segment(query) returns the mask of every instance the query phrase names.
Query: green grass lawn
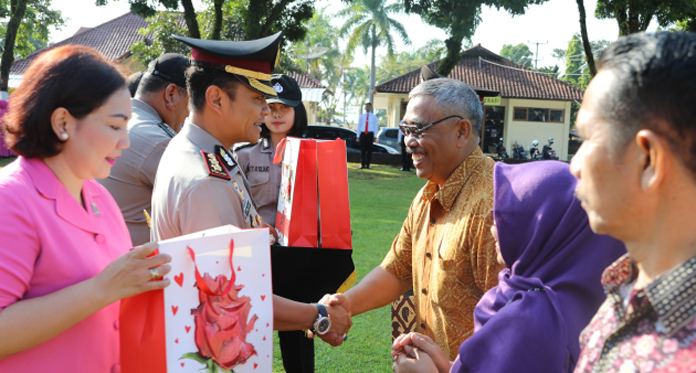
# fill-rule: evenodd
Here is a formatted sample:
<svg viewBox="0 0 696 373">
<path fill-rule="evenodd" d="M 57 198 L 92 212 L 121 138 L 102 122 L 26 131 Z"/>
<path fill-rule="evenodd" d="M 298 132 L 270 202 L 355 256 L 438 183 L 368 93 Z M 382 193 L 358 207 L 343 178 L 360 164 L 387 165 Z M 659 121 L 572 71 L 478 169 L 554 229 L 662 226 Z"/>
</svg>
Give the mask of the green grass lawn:
<svg viewBox="0 0 696 373">
<path fill-rule="evenodd" d="M 357 269 L 358 281 L 381 262 L 399 231 L 415 195 L 425 182 L 417 177 L 414 172 L 400 172 L 396 167 L 381 165 L 372 165 L 373 170 L 357 170 L 358 163 L 348 163 L 351 216 L 353 235 L 353 258 Z M 315 343 L 316 372 L 337 373 L 361 373 L 391 372 L 391 314 L 390 305 L 355 317 L 348 339 L 341 347 L 332 347 L 320 340 Z M 276 337 L 274 352 L 274 372 L 284 372 Z"/>
<path fill-rule="evenodd" d="M 424 180 L 420 179 L 412 172 L 399 172 L 397 167 L 382 165 L 373 165 L 373 170 L 357 170 L 358 163 L 348 163 L 351 216 L 353 235 L 353 256 L 359 280 L 380 263 L 390 248 L 393 240 L 398 233 L 405 218 L 410 204 L 418 190 L 424 185 Z M 342 346 L 334 348 L 319 340 L 315 343 L 316 351 L 316 371 L 323 373 L 364 373 L 391 372 L 391 320 L 390 305 L 380 309 L 371 311 L 353 318 L 353 325 L 348 339 Z M 274 373 L 284 372 L 282 365 L 281 356 L 276 337 L 274 347 Z M 11 162 L 15 158 L 0 158 L 0 168 Z"/>
<path fill-rule="evenodd" d="M 0 158 L 0 168 L 1 168 L 8 164 L 16 159 L 16 157 L 9 157 L 7 158 Z"/>
</svg>

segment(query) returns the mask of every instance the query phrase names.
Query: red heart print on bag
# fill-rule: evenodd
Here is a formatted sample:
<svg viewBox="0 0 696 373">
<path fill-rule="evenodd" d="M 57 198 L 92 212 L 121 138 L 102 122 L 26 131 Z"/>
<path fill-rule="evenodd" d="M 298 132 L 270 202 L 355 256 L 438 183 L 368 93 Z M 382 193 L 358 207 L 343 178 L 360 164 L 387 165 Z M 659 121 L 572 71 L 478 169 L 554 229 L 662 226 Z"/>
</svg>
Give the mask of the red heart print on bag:
<svg viewBox="0 0 696 373">
<path fill-rule="evenodd" d="M 181 287 L 183 287 L 183 273 L 178 274 L 180 275 L 175 275 L 174 278 L 176 283 Z"/>
</svg>

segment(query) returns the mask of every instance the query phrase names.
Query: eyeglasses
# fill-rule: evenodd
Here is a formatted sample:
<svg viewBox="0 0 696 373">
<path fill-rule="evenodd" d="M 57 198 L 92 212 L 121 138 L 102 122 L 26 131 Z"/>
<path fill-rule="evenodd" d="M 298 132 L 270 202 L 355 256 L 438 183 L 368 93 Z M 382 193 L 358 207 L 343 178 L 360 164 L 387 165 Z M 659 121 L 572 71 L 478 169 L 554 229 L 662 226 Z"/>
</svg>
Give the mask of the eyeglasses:
<svg viewBox="0 0 696 373">
<path fill-rule="evenodd" d="M 399 126 L 400 129 L 404 136 L 409 136 L 418 139 L 422 138 L 422 135 L 424 131 L 433 126 L 448 119 L 455 118 L 459 118 L 460 120 L 465 119 L 458 115 L 452 115 L 426 125 L 419 126 L 415 125 L 410 125 L 406 124 L 402 121 Z"/>
</svg>

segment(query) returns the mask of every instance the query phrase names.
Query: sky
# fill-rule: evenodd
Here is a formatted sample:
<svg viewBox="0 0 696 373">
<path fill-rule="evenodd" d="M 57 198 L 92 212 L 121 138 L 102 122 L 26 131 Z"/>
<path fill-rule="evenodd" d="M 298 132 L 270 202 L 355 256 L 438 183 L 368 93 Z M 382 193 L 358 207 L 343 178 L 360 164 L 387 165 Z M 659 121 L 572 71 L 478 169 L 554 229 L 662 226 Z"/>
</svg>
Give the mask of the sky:
<svg viewBox="0 0 696 373">
<path fill-rule="evenodd" d="M 513 44 L 526 43 L 533 53 L 538 48 L 538 67 L 562 65 L 562 62 L 552 57 L 552 53 L 555 48 L 566 49 L 568 42 L 575 33 L 579 33 L 579 15 L 576 2 L 572 0 L 550 0 L 544 4 L 529 6 L 525 15 L 512 17 L 505 11 L 484 7 L 481 17 L 482 21 L 472 39 L 474 45 L 478 44 L 495 53 L 500 53 L 504 44 Z M 95 0 L 53 0 L 54 9 L 62 10 L 67 25 L 61 30 L 52 31 L 50 39 L 54 42 L 62 40 L 72 35 L 81 27 L 93 27 L 117 17 L 129 11 L 128 0 L 110 0 L 106 6 L 98 7 L 94 5 Z M 405 25 L 412 43 L 411 46 L 404 46 L 397 37 L 398 44 L 397 51 L 414 50 L 424 45 L 431 38 L 447 39 L 447 35 L 440 29 L 424 24 L 417 15 L 401 15 L 394 17 Z M 616 40 L 618 33 L 618 27 L 615 20 L 598 20 L 593 16 L 597 0 L 585 0 L 588 32 L 590 40 Z M 345 6 L 340 0 L 317 0 L 316 4 L 317 8 L 328 7 L 327 13 L 332 14 L 334 9 L 339 9 Z M 353 66 L 369 65 L 369 56 L 363 55 L 359 49 Z M 377 50 L 378 57 L 386 54 L 386 49 L 382 48 Z M 648 30 L 655 30 L 658 26 L 653 22 Z M 333 24 L 340 26 L 342 20 L 336 19 Z M 200 6 L 200 0 L 194 0 L 194 6 Z"/>
</svg>

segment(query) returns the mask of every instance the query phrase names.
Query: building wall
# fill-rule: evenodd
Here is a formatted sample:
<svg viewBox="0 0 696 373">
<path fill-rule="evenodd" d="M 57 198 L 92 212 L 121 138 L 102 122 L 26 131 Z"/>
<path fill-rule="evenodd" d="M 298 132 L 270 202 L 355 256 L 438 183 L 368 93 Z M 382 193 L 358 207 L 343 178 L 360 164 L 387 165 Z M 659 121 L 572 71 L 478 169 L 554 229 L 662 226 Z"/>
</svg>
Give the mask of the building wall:
<svg viewBox="0 0 696 373">
<path fill-rule="evenodd" d="M 570 126 L 570 111 L 571 103 L 563 101 L 535 100 L 525 99 L 502 99 L 502 105 L 506 107 L 505 114 L 504 144 L 509 154 L 512 154 L 512 145 L 516 142 L 528 150 L 533 140 L 539 140 L 539 151 L 548 143 L 548 138 L 552 137 L 555 141 L 552 147 L 556 152 L 560 160 L 567 160 L 568 152 L 568 142 Z M 528 107 L 539 108 L 560 109 L 564 110 L 563 122 L 547 122 L 517 121 L 513 120 L 515 107 Z"/>
<path fill-rule="evenodd" d="M 528 150 L 533 140 L 538 140 L 541 150 L 551 136 L 554 140 L 553 148 L 556 152 L 560 160 L 567 160 L 568 154 L 568 139 L 570 127 L 570 114 L 571 102 L 562 101 L 503 98 L 500 105 L 505 107 L 504 134 L 504 145 L 512 157 L 512 145 L 516 142 Z M 402 103 L 408 101 L 408 94 L 377 93 L 374 97 L 373 106 L 377 109 L 387 109 L 387 127 L 397 127 L 401 119 L 401 111 Z M 513 120 L 515 107 L 559 109 L 564 110 L 563 122 L 541 122 Z"/>
</svg>

